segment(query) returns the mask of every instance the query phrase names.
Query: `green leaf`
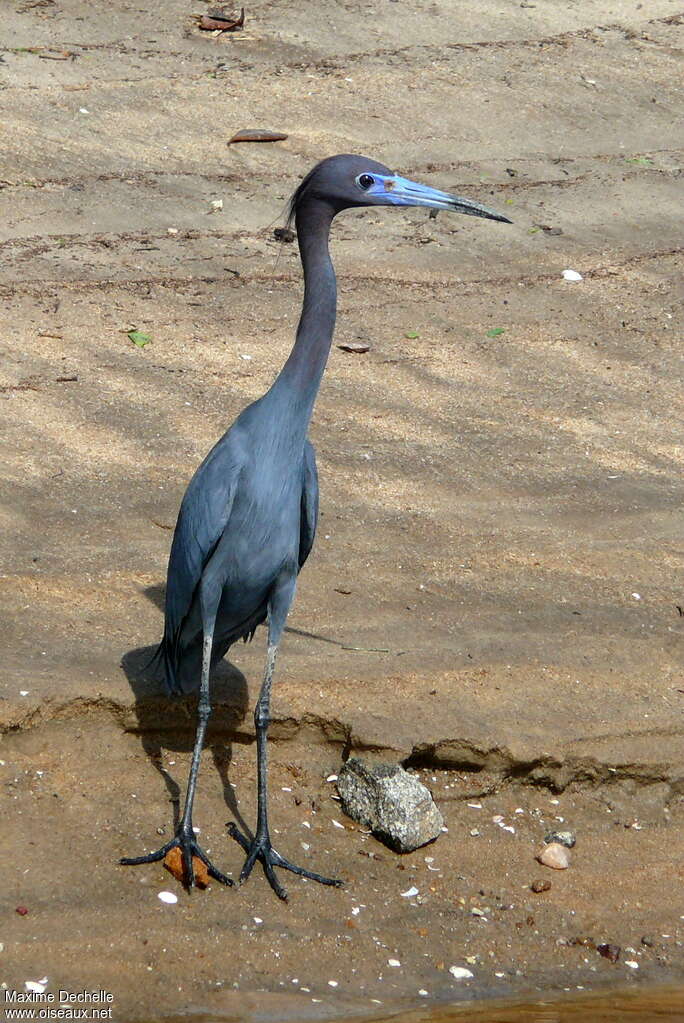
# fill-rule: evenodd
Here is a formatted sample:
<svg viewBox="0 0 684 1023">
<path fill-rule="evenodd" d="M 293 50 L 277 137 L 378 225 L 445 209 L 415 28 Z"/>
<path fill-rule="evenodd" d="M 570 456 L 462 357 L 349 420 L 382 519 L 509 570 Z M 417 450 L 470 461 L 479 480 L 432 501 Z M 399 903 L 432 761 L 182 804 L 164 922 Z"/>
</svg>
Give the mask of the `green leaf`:
<svg viewBox="0 0 684 1023">
<path fill-rule="evenodd" d="M 131 330 L 126 334 L 129 338 L 137 347 L 144 348 L 152 339 L 150 335 L 137 330 Z"/>
<path fill-rule="evenodd" d="M 490 338 L 498 337 L 505 332 L 505 328 L 498 327 L 488 330 L 486 336 Z"/>
<path fill-rule="evenodd" d="M 626 158 L 625 162 L 632 164 L 635 164 L 643 166 L 650 167 L 654 166 L 654 161 L 647 157 L 635 157 L 633 158 Z"/>
<path fill-rule="evenodd" d="M 408 339 L 416 339 L 420 336 L 418 332 L 416 331 L 409 331 L 405 333 L 405 338 Z"/>
</svg>

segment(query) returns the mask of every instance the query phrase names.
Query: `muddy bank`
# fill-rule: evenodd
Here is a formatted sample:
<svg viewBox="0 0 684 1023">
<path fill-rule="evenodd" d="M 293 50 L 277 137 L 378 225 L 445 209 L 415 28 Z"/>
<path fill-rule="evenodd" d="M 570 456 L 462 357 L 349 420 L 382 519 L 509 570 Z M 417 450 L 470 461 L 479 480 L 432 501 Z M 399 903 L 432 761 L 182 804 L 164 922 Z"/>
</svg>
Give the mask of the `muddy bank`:
<svg viewBox="0 0 684 1023">
<path fill-rule="evenodd" d="M 20 865 L 8 887 L 4 978 L 11 985 L 47 976 L 51 984 L 102 987 L 114 994 L 118 1019 L 137 1019 L 187 1006 L 196 1011 L 269 1015 L 269 1005 L 278 1018 L 398 1008 L 421 1002 L 611 985 L 672 982 L 681 976 L 683 927 L 679 906 L 664 878 L 676 886 L 684 868 L 681 856 L 682 801 L 665 783 L 572 784 L 561 792 L 480 771 L 415 769 L 433 792 L 449 829 L 434 843 L 404 857 L 391 852 L 342 815 L 334 784 L 325 780 L 341 763 L 335 745 L 274 741 L 271 773 L 274 838 L 283 853 L 306 867 L 342 877 L 346 887 L 332 891 L 288 876 L 289 903 L 279 903 L 258 871 L 243 889 L 184 893 L 159 864 L 132 869 L 116 866 L 119 855 L 136 855 L 166 839 L 188 769 L 192 732 L 179 715 L 176 732 L 130 734 L 104 712 L 15 732 L 5 744 L 12 767 L 7 792 L 13 820 L 12 847 L 20 851 Z M 202 841 L 219 867 L 238 877 L 242 851 L 227 838 L 224 820 L 250 824 L 254 816 L 254 748 L 215 735 L 206 754 L 196 815 Z M 534 860 L 546 832 L 555 826 L 577 830 L 570 869 L 554 872 Z M 616 963 L 603 958 L 596 946 L 608 943 L 621 948 Z M 470 971 L 472 977 L 456 980 L 449 971 L 452 965 Z M 177 904 L 163 905 L 160 891 L 178 894 Z M 542 878 L 551 888 L 535 894 L 529 886 Z M 13 911 L 21 904 L 29 910 L 24 917 Z"/>
</svg>

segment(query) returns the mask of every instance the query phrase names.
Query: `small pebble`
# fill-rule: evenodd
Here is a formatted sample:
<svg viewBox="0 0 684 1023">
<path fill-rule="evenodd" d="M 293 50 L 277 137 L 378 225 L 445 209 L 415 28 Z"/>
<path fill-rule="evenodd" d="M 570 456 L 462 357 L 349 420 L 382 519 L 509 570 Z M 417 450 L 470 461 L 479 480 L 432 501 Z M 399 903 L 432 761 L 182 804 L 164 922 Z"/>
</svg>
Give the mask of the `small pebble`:
<svg viewBox="0 0 684 1023">
<path fill-rule="evenodd" d="M 546 833 L 544 840 L 545 844 L 558 843 L 568 848 L 573 848 L 576 843 L 576 835 L 574 831 L 570 830 L 553 830 Z"/>
<path fill-rule="evenodd" d="M 163 902 L 167 904 L 175 904 L 179 901 L 177 895 L 171 892 L 167 891 L 162 891 L 158 893 L 158 898 Z"/>
<path fill-rule="evenodd" d="M 611 962 L 617 962 L 620 956 L 621 950 L 619 946 L 607 943 L 597 945 L 597 950 L 602 957 L 606 958 Z"/>
<path fill-rule="evenodd" d="M 570 857 L 567 848 L 559 843 L 554 842 L 545 846 L 537 856 L 538 861 L 544 865 L 557 870 L 568 869 L 570 862 Z"/>
<path fill-rule="evenodd" d="M 28 910 L 25 906 L 21 905 L 17 907 L 15 911 L 18 915 L 22 916 L 26 916 L 27 915 L 29 911 Z"/>
<path fill-rule="evenodd" d="M 562 275 L 565 280 L 571 282 L 578 282 L 583 280 L 582 275 L 578 272 L 572 269 L 565 269 Z"/>
<path fill-rule="evenodd" d="M 401 966 L 401 962 L 399 960 L 395 959 L 388 959 L 388 965 L 392 967 L 399 967 Z"/>
<path fill-rule="evenodd" d="M 641 938 L 641 943 L 645 946 L 649 947 L 653 947 L 655 943 L 653 937 L 649 936 L 650 935 L 646 935 Z"/>
<path fill-rule="evenodd" d="M 471 837 L 477 837 L 480 835 L 480 831 L 476 828 L 472 828 L 469 833 Z"/>
<path fill-rule="evenodd" d="M 639 968 L 639 963 L 635 961 L 631 960 L 626 960 L 624 964 L 628 967 L 635 970 Z"/>
<path fill-rule="evenodd" d="M 535 880 L 531 883 L 530 888 L 534 893 L 540 893 L 545 892 L 551 889 L 551 885 L 550 881 L 544 880 Z"/>
<path fill-rule="evenodd" d="M 328 985 L 334 988 L 338 986 L 338 982 L 334 980 L 329 980 L 328 983 Z"/>
</svg>

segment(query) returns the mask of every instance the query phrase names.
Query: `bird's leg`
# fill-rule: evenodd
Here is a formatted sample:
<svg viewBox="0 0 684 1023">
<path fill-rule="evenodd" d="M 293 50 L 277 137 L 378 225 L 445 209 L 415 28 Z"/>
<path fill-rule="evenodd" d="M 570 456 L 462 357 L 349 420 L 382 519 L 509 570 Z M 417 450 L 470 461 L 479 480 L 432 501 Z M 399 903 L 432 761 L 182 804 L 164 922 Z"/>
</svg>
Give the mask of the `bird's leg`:
<svg viewBox="0 0 684 1023">
<path fill-rule="evenodd" d="M 280 884 L 274 872 L 274 867 L 284 868 L 298 875 L 326 885 L 340 886 L 342 881 L 325 877 L 291 863 L 278 853 L 271 844 L 268 821 L 267 778 L 267 733 L 270 720 L 270 693 L 278 645 L 269 643 L 265 675 L 254 715 L 257 751 L 257 825 L 256 834 L 251 842 L 242 834 L 232 822 L 228 824 L 229 833 L 243 848 L 247 854 L 240 876 L 240 884 L 247 880 L 257 859 L 261 861 L 267 878 L 274 892 L 283 900 L 287 900 L 287 892 Z"/>
<path fill-rule="evenodd" d="M 184 809 L 183 814 L 176 830 L 174 838 L 158 850 L 144 856 L 132 858 L 121 858 L 120 863 L 126 865 L 136 865 L 153 862 L 163 859 L 172 848 L 179 847 L 182 855 L 183 869 L 183 882 L 187 888 L 192 888 L 195 882 L 193 864 L 193 855 L 198 857 L 205 865 L 210 876 L 223 884 L 232 885 L 233 881 L 224 874 L 215 868 L 195 839 L 192 821 L 192 811 L 207 723 L 211 712 L 209 693 L 209 676 L 213 635 L 213 629 L 204 633 L 201 685 L 197 710 L 198 722 Z"/>
</svg>

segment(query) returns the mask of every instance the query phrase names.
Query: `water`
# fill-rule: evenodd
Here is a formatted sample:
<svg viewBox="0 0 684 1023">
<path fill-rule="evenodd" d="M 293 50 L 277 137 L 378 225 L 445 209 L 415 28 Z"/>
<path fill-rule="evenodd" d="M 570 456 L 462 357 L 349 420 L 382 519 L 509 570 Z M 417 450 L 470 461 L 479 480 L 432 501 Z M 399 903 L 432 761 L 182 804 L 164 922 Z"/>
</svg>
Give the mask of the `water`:
<svg viewBox="0 0 684 1023">
<path fill-rule="evenodd" d="M 450 1004 L 420 1008 L 402 1012 L 395 1010 L 365 1015 L 355 1014 L 334 1018 L 334 1023 L 648 1023 L 664 1021 L 671 1023 L 684 1023 L 684 987 L 669 987 L 543 997 L 527 1000 Z M 282 1016 L 271 1012 L 255 1013 L 251 1011 L 242 1016 L 234 1013 L 219 1016 L 200 1014 L 179 1015 L 160 1020 L 155 1023 L 240 1023 L 257 1015 L 261 1021 L 296 1023 L 333 1022 L 329 1012 L 317 1016 L 313 1013 L 304 1020 L 291 1012 L 284 1012 Z"/>
<path fill-rule="evenodd" d="M 684 987 L 636 991 L 618 992 L 543 998 L 527 1001 L 504 1002 L 474 1005 L 449 1006 L 415 1010 L 407 1013 L 374 1017 L 374 1023 L 383 1023 L 390 1020 L 394 1023 L 650 1023 L 654 1021 L 684 1021 Z"/>
</svg>

